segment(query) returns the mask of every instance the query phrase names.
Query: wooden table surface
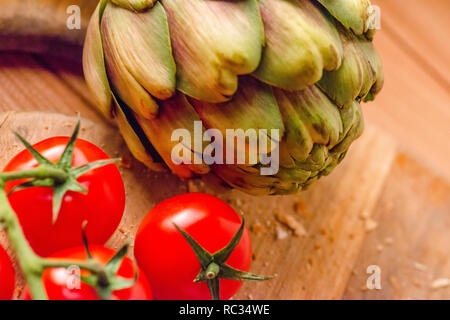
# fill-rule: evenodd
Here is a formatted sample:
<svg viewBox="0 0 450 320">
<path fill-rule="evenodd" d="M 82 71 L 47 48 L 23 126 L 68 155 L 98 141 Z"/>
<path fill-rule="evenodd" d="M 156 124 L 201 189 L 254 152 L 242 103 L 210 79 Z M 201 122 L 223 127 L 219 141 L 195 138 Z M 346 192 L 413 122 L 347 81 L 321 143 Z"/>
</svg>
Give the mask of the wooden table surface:
<svg viewBox="0 0 450 320">
<path fill-rule="evenodd" d="M 389 166 L 383 169 L 383 177 L 377 180 L 377 192 L 367 193 L 372 195 L 367 207 L 370 213 L 360 213 L 372 216 L 374 230 L 363 235 L 350 260 L 351 264 L 341 267 L 347 270 L 345 277 L 337 273 L 325 278 L 327 282 L 313 288 L 297 288 L 307 293 L 301 295 L 292 288 L 292 298 L 401 299 L 416 298 L 439 298 L 450 299 L 450 287 L 438 285 L 450 277 L 450 164 L 450 44 L 447 40 L 450 27 L 450 0 L 372 0 L 381 7 L 382 24 L 375 41 L 383 60 L 386 76 L 385 88 L 375 102 L 366 104 L 363 108 L 368 126 L 376 129 L 370 131 L 365 141 L 370 141 L 375 132 L 382 132 L 389 137 L 386 141 L 393 141 L 395 148 L 386 155 Z M 52 58 L 20 53 L 0 53 L 0 111 L 54 111 L 70 115 L 80 112 L 84 117 L 97 121 L 103 120 L 93 109 L 90 95 L 83 80 L 79 64 L 69 61 L 56 60 Z M 382 290 L 368 290 L 366 286 L 367 275 L 366 270 L 369 265 L 377 265 L 381 268 Z M 248 286 L 244 286 L 239 298 L 268 298 L 287 297 L 281 294 L 266 296 L 261 293 L 265 288 L 259 286 L 256 293 Z M 302 281 L 306 284 L 312 279 L 320 280 L 320 273 L 308 272 L 307 266 L 299 266 L 307 274 Z M 296 200 L 306 202 L 317 193 L 298 194 Z M 331 294 L 326 294 L 334 284 L 338 288 Z M 306 241 L 301 250 L 309 250 Z M 301 220 L 307 227 L 309 222 Z M 284 288 L 273 288 L 280 292 Z"/>
</svg>

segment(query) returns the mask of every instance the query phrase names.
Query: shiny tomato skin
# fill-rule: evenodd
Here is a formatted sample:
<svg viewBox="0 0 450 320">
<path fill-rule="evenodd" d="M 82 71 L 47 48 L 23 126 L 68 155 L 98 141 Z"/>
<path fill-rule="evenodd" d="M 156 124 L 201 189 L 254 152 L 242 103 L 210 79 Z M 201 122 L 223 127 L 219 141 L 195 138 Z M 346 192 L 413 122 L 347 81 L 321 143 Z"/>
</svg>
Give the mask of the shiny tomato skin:
<svg viewBox="0 0 450 320">
<path fill-rule="evenodd" d="M 10 258 L 6 251 L 0 246 L 0 300 L 12 300 L 15 286 L 15 272 Z"/>
<path fill-rule="evenodd" d="M 52 189 L 44 187 L 29 188 L 12 193 L 9 197 L 9 201 L 12 207 L 17 214 L 26 237 L 37 254 L 46 256 L 63 249 L 82 245 L 81 228 L 83 221 L 87 220 L 86 233 L 91 244 L 104 244 L 114 232 L 120 223 L 123 214 L 125 203 L 125 194 L 123 182 L 119 170 L 113 163 L 85 173 L 77 180 L 89 190 L 86 195 L 70 191 L 66 193 L 56 223 L 52 224 Z M 95 161 L 109 158 L 102 150 L 93 144 L 79 138 L 75 145 L 73 156 L 73 166 L 80 166 Z M 68 137 L 53 137 L 33 145 L 43 156 L 56 163 L 59 159 L 69 139 Z M 3 171 L 12 171 L 28 169 L 37 166 L 37 162 L 27 149 L 17 154 L 7 165 Z M 7 192 L 24 181 L 13 181 L 6 184 L 6 192 Z"/>
<path fill-rule="evenodd" d="M 73 283 L 74 278 L 63 268 L 53 268 L 44 270 L 42 278 L 49 300 L 99 300 L 94 288 L 82 282 L 79 288 L 70 289 L 66 284 Z M 138 268 L 138 278 L 136 282 L 132 287 L 113 292 L 110 300 L 152 300 L 152 293 L 148 282 L 142 271 Z M 67 259 L 79 261 L 87 261 L 87 254 L 84 247 L 77 247 L 64 250 L 50 256 L 51 258 L 60 259 Z M 89 245 L 90 251 L 94 259 L 104 265 L 113 257 L 116 252 L 112 249 L 98 245 Z M 116 275 L 131 280 L 135 277 L 136 264 L 129 258 L 125 257 Z M 22 295 L 22 299 L 27 300 L 31 300 L 31 295 L 27 286 Z M 81 271 L 82 276 L 90 274 L 85 271 Z"/>
<path fill-rule="evenodd" d="M 211 296 L 206 283 L 193 283 L 201 267 L 192 249 L 173 224 L 174 223 L 191 235 L 198 243 L 210 253 L 214 253 L 226 246 L 239 229 L 242 220 L 240 216 L 225 202 L 211 195 L 200 193 L 189 193 L 165 200 L 153 208 L 145 217 L 138 230 L 135 242 L 135 257 L 140 267 L 144 272 L 151 284 L 155 299 L 172 300 L 210 300 Z M 245 271 L 249 271 L 252 257 L 252 251 L 250 237 L 246 227 L 239 244 L 226 263 L 232 267 Z M 230 299 L 242 285 L 242 282 L 231 280 L 220 280 L 220 299 Z"/>
</svg>

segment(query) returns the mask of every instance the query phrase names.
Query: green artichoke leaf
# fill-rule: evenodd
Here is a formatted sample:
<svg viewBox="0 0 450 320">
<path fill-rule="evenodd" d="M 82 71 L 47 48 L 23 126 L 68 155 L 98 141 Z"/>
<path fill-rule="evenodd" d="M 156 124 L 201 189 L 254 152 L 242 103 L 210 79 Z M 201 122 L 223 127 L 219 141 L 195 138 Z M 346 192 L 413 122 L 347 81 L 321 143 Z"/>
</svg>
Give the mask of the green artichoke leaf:
<svg viewBox="0 0 450 320">
<path fill-rule="evenodd" d="M 130 10 L 137 11 L 141 11 L 146 10 L 153 7 L 158 1 L 159 0 L 111 0 L 111 2 L 123 8 Z"/>
<path fill-rule="evenodd" d="M 238 75 L 248 74 L 254 71 L 259 65 L 264 37 L 264 33 L 257 0 L 227 1 L 197 0 L 169 0 L 162 2 L 168 17 L 170 34 L 177 68 L 177 88 L 187 95 L 196 99 L 216 103 L 228 100 L 235 92 L 238 86 Z"/>
<path fill-rule="evenodd" d="M 103 48 L 100 30 L 100 11 L 103 11 L 104 1 L 100 2 L 93 14 L 88 26 L 83 53 L 83 68 L 85 79 L 91 91 L 95 104 L 101 113 L 107 118 L 111 118 L 113 104 L 111 91 L 105 67 L 105 61 L 103 52 Z"/>
<path fill-rule="evenodd" d="M 343 128 L 339 111 L 336 105 L 331 101 L 315 86 L 310 86 L 303 90 L 290 92 L 280 89 L 273 89 L 285 122 L 286 134 L 280 146 L 280 157 L 282 166 L 290 168 L 296 167 L 299 162 L 301 163 L 310 158 L 316 144 L 324 145 L 326 149 L 334 147 L 339 141 Z M 315 162 L 325 161 L 319 159 L 312 162 Z"/>
<path fill-rule="evenodd" d="M 260 80 L 274 86 L 290 90 L 300 90 L 321 80 L 323 70 L 336 70 L 341 64 L 343 53 L 342 45 L 332 17 L 310 1 L 300 0 L 261 0 L 259 2 L 266 35 L 266 45 L 263 51 L 263 55 L 260 65 L 254 74 Z"/>
<path fill-rule="evenodd" d="M 127 10 L 112 4 L 107 5 L 103 14 L 101 23 L 104 49 L 109 78 L 115 90 L 126 104 L 142 117 L 149 119 L 153 118 L 158 113 L 158 106 L 153 97 L 160 99 L 167 99 L 175 93 L 175 77 L 176 69 L 172 54 L 167 19 L 163 6 L 157 3 L 152 9 L 138 13 Z"/>
<path fill-rule="evenodd" d="M 140 127 L 137 123 L 136 119 L 131 110 L 130 110 L 125 106 L 121 106 L 115 98 L 116 105 L 115 112 L 115 119 L 119 130 L 128 148 L 133 156 L 138 160 L 154 171 L 164 171 L 167 169 L 159 159 L 154 159 L 149 152 L 150 143 Z"/>
<path fill-rule="evenodd" d="M 348 29 L 351 29 L 356 35 L 361 35 L 369 31 L 367 22 L 369 18 L 369 10 L 371 5 L 369 0 L 318 0 L 340 23 Z"/>
<path fill-rule="evenodd" d="M 137 115 L 137 121 L 154 147 L 161 156 L 166 164 L 174 173 L 183 178 L 191 178 L 196 174 L 205 174 L 209 172 L 209 166 L 205 164 L 202 158 L 207 142 L 202 139 L 204 135 L 200 136 L 201 142 L 196 137 L 196 125 L 200 124 L 201 133 L 205 131 L 203 124 L 194 109 L 185 96 L 181 93 L 177 93 L 172 98 L 160 101 L 160 111 L 157 118 L 151 119 L 146 119 Z M 181 135 L 177 136 L 178 132 Z"/>
<path fill-rule="evenodd" d="M 330 152 L 333 154 L 339 154 L 339 161 L 343 159 L 341 155 L 345 153 L 353 142 L 361 136 L 364 130 L 364 120 L 360 103 L 356 101 L 354 101 L 349 111 L 341 111 L 341 115 L 343 120 L 344 128 L 344 132 L 348 132 L 343 136 L 343 138 Z M 347 112 L 353 113 L 353 115 L 349 116 L 350 114 Z"/>
<path fill-rule="evenodd" d="M 223 165 L 219 166 L 214 166 L 213 169 L 214 174 L 231 186 L 242 191 L 256 196 L 277 194 L 278 195 L 295 193 L 302 189 L 308 182 L 311 178 L 311 172 L 309 171 L 295 168 L 281 168 L 277 174 L 272 176 L 262 176 L 258 166 L 240 166 Z"/>
<path fill-rule="evenodd" d="M 332 100 L 340 107 L 349 108 L 356 99 L 365 97 L 369 92 L 377 80 L 372 67 L 368 59 L 361 46 L 361 40 L 345 29 L 341 28 L 341 36 L 344 49 L 344 58 L 341 67 L 335 71 L 325 71 L 322 78 L 317 84 L 328 96 Z"/>
<path fill-rule="evenodd" d="M 278 183 L 284 183 L 275 176 L 262 176 L 258 168 L 257 167 L 224 165 L 213 166 L 214 173 L 231 186 L 237 189 L 253 195 L 266 195 L 273 194 L 275 190 L 274 186 Z M 285 183 L 290 186 L 290 183 Z"/>
<path fill-rule="evenodd" d="M 252 156 L 259 163 L 259 154 L 269 154 L 273 147 L 278 146 L 284 133 L 284 126 L 278 106 L 270 86 L 264 84 L 249 76 L 240 77 L 239 84 L 239 88 L 231 100 L 217 104 L 191 99 L 191 103 L 204 123 L 205 127 L 220 130 L 226 144 L 232 143 L 230 147 L 234 145 L 234 154 L 246 155 L 245 163 L 254 165 L 255 163 L 249 160 Z M 227 137 L 227 130 L 231 130 L 234 132 L 239 129 L 251 136 L 253 133 L 256 138 L 252 140 L 252 144 L 247 140 L 243 143 L 237 143 L 234 138 L 230 141 Z M 268 146 L 266 150 L 260 150 L 259 146 L 261 137 L 266 140 L 264 146 Z M 271 137 L 272 130 L 278 130 L 277 136 Z M 225 154 L 226 145 L 224 145 L 224 156 Z"/>
<path fill-rule="evenodd" d="M 309 134 L 306 125 L 302 122 L 293 105 L 286 95 L 286 91 L 279 89 L 274 89 L 274 94 L 276 98 L 284 121 L 285 129 L 285 133 L 282 141 L 280 145 L 280 162 L 281 166 L 289 168 L 295 168 L 295 160 L 303 160 L 307 158 L 314 145 L 312 138 Z"/>
<path fill-rule="evenodd" d="M 371 67 L 374 78 L 374 82 L 370 89 L 370 92 L 364 97 L 364 101 L 373 100 L 378 93 L 382 90 L 384 83 L 384 73 L 381 59 L 373 43 L 370 41 L 360 38 L 359 43 L 360 47 L 364 53 Z"/>
</svg>

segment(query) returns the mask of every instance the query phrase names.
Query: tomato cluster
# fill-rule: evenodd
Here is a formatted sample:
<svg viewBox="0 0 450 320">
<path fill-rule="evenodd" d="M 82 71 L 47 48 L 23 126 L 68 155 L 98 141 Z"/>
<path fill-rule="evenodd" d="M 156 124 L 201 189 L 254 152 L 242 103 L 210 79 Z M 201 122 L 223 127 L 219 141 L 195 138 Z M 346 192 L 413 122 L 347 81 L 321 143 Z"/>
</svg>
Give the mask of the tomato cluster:
<svg viewBox="0 0 450 320">
<path fill-rule="evenodd" d="M 67 272 L 67 270 L 60 268 L 52 268 L 44 271 L 43 278 L 44 286 L 50 300 L 97 300 L 99 299 L 95 289 L 83 282 L 79 282 L 75 274 Z M 128 288 L 121 290 L 113 291 L 110 300 L 148 300 L 152 299 L 152 293 L 146 277 L 138 269 L 138 276 L 134 285 Z M 84 247 L 81 246 L 64 250 L 52 255 L 51 258 L 62 259 L 69 259 L 83 261 L 87 260 L 87 253 Z M 100 245 L 89 246 L 89 248 L 92 258 L 104 265 L 114 256 L 115 251 Z M 125 257 L 122 262 L 117 272 L 117 276 L 127 279 L 133 279 L 136 272 L 136 267 L 130 258 Z M 22 298 L 29 301 L 31 298 L 28 288 L 25 288 Z M 84 271 L 80 271 L 81 276 L 88 273 Z"/>
<path fill-rule="evenodd" d="M 144 219 L 137 233 L 134 252 L 137 262 L 137 267 L 129 257 L 123 257 L 113 276 L 124 280 L 135 280 L 132 285 L 111 291 L 111 299 L 168 299 L 209 299 L 214 298 L 210 284 L 215 284 L 216 295 L 224 299 L 232 297 L 243 283 L 230 276 L 235 268 L 246 274 L 250 268 L 252 250 L 249 234 L 241 217 L 225 202 L 213 196 L 200 193 L 190 193 L 167 199 L 153 208 Z M 55 190 L 47 186 L 31 186 L 19 188 L 29 180 L 19 180 L 7 182 L 5 188 L 11 208 L 15 211 L 29 245 L 40 256 L 55 259 L 68 259 L 81 262 L 93 259 L 105 267 L 117 252 L 103 246 L 117 228 L 123 215 L 125 204 L 124 186 L 118 168 L 113 164 L 107 164 L 80 175 L 76 180 L 87 192 L 69 191 L 64 193 L 56 219 L 53 212 Z M 65 268 L 52 267 L 45 270 L 41 277 L 48 299 L 74 300 L 99 298 L 99 289 L 83 281 L 70 288 L 67 284 L 75 279 Z M 70 142 L 70 137 L 55 137 L 40 142 L 16 155 L 4 168 L 4 172 L 28 170 L 40 166 L 33 149 L 54 164 L 58 164 L 63 157 L 67 146 Z M 89 142 L 78 139 L 73 147 L 72 166 L 77 167 L 100 160 L 109 158 L 101 149 Z M 9 257 L 0 246 L 0 299 L 11 299 L 14 288 L 14 271 Z M 22 299 L 32 299 L 28 287 L 23 290 Z M 81 269 L 78 280 L 91 273 Z M 218 268 L 216 273 L 208 271 L 210 266 Z M 228 272 L 226 279 L 221 279 L 221 272 Z M 83 241 L 82 229 L 89 242 Z M 199 260 L 199 249 L 204 258 Z"/>
</svg>

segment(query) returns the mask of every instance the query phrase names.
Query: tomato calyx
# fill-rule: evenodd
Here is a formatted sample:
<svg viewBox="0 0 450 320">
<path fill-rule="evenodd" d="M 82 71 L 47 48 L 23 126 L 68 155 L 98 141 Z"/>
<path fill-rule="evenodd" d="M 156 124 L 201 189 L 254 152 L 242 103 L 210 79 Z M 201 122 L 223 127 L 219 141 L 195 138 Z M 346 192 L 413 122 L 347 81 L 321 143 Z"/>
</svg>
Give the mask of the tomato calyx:
<svg viewBox="0 0 450 320">
<path fill-rule="evenodd" d="M 105 266 L 101 268 L 96 272 L 89 275 L 81 275 L 80 278 L 81 281 L 96 289 L 99 298 L 106 300 L 110 299 L 113 291 L 126 289 L 132 287 L 137 282 L 138 276 L 137 270 L 133 281 L 116 275 L 123 260 L 128 252 L 129 244 L 127 243 L 107 262 Z M 88 259 L 88 262 L 96 262 L 89 249 L 88 241 L 83 227 L 83 244 L 85 248 Z"/>
<path fill-rule="evenodd" d="M 89 191 L 76 180 L 87 172 L 95 169 L 118 161 L 120 159 L 106 159 L 93 162 L 77 167 L 72 167 L 73 154 L 80 127 L 80 119 L 79 117 L 73 132 L 60 158 L 57 163 L 53 163 L 37 151 L 29 142 L 16 132 L 13 132 L 26 148 L 38 162 L 38 167 L 29 170 L 1 173 L 0 177 L 4 182 L 13 180 L 26 179 L 30 180 L 20 184 L 12 189 L 9 194 L 24 189 L 34 187 L 51 187 L 53 191 L 53 198 L 52 221 L 56 222 L 62 203 L 65 194 L 70 191 L 86 194 Z"/>
<path fill-rule="evenodd" d="M 193 250 L 201 266 L 201 270 L 193 281 L 197 283 L 206 281 L 211 295 L 212 300 L 220 300 L 220 279 L 224 279 L 240 281 L 261 281 L 270 280 L 276 276 L 263 276 L 243 271 L 233 268 L 226 263 L 238 245 L 244 232 L 245 222 L 244 218 L 242 216 L 242 222 L 239 229 L 228 244 L 222 249 L 213 254 L 210 253 L 205 249 L 191 236 L 189 234 L 174 223 L 175 228 L 181 233 Z"/>
</svg>

